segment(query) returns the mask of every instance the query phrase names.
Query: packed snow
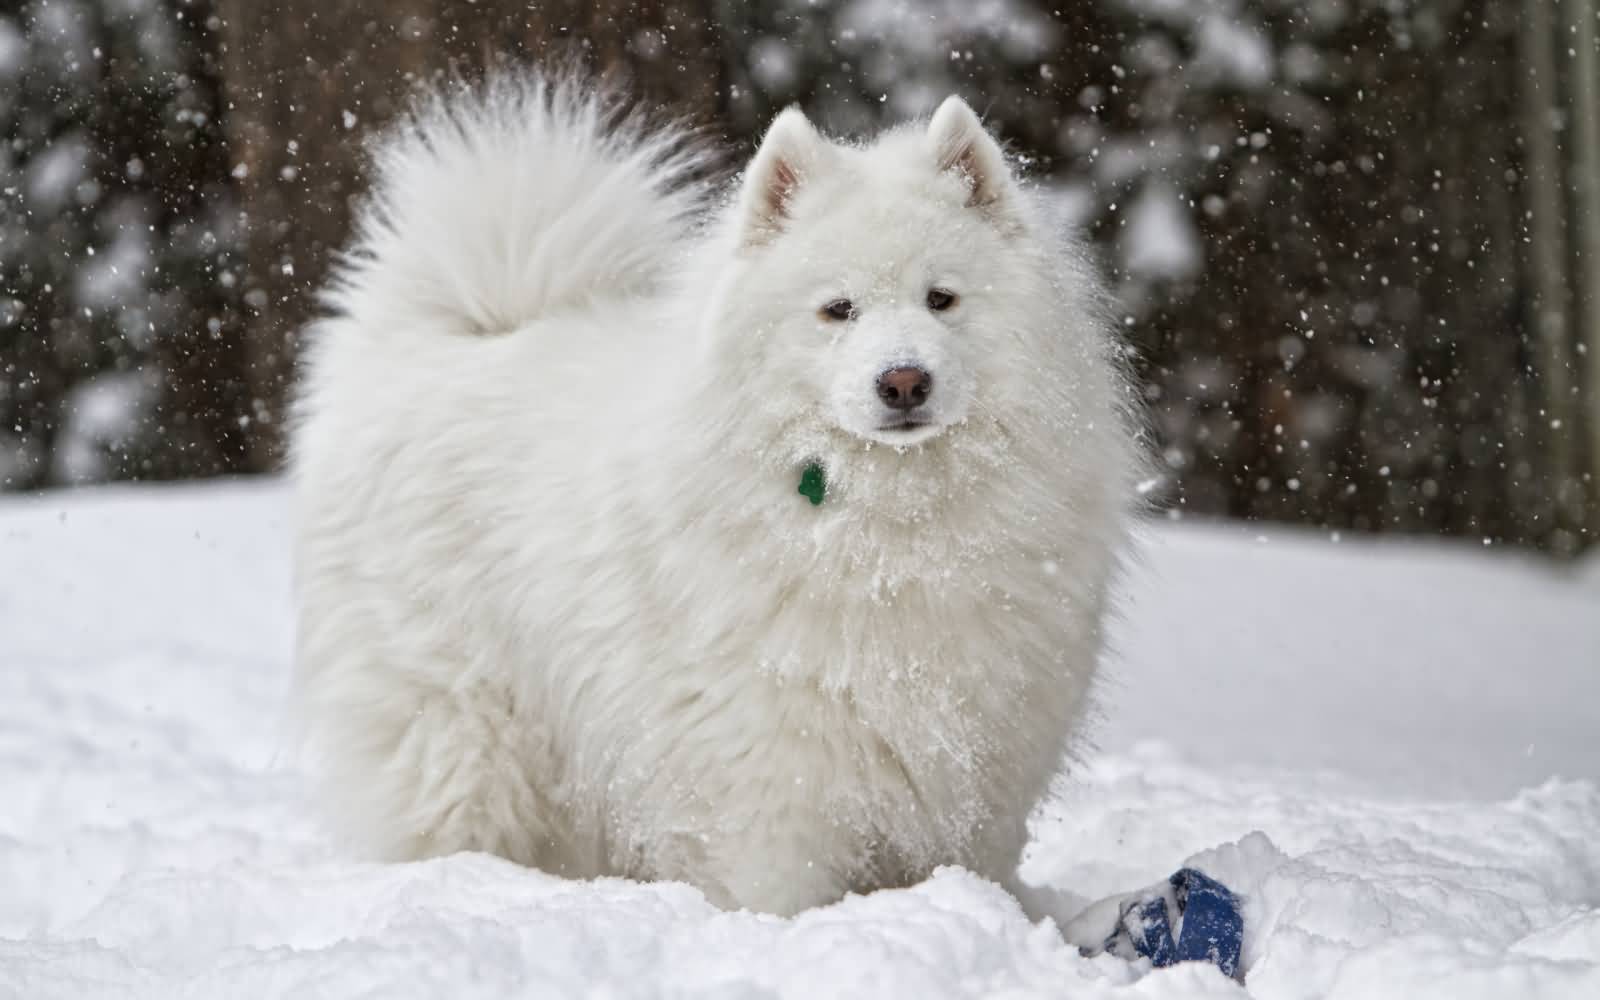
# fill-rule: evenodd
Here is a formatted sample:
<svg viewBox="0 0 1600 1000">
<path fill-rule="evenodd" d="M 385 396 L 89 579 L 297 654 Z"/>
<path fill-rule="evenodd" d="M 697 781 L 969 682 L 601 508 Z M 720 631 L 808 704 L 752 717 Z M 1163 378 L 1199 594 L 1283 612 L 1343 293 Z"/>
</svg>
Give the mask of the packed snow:
<svg viewBox="0 0 1600 1000">
<path fill-rule="evenodd" d="M 1242 985 L 1201 964 L 1157 970 L 1110 956 L 1083 958 L 1050 924 L 1032 925 L 999 887 L 952 868 L 911 889 L 856 897 L 788 920 L 716 910 L 687 885 L 567 881 L 479 855 L 392 866 L 348 861 L 306 811 L 283 712 L 291 645 L 283 486 L 263 483 L 59 493 L 0 502 L 0 998 L 113 997 L 890 997 L 1584 998 L 1600 995 L 1600 573 L 1459 543 L 1371 541 L 1280 529 L 1160 523 L 1147 530 L 1108 669 L 1097 741 L 1038 817 L 1024 875 L 1089 900 L 1146 886 L 1191 861 L 1242 893 L 1247 923 Z"/>
</svg>

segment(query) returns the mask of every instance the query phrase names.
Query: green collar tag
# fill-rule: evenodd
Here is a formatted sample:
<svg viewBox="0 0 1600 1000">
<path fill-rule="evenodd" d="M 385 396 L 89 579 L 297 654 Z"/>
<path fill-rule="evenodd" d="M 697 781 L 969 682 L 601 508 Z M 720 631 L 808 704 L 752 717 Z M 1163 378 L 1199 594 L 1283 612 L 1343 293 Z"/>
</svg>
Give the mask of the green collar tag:
<svg viewBox="0 0 1600 1000">
<path fill-rule="evenodd" d="M 812 506 L 820 506 L 823 502 L 826 491 L 826 482 L 823 467 L 819 464 L 814 462 L 806 465 L 799 483 L 798 492 L 808 498 Z"/>
</svg>

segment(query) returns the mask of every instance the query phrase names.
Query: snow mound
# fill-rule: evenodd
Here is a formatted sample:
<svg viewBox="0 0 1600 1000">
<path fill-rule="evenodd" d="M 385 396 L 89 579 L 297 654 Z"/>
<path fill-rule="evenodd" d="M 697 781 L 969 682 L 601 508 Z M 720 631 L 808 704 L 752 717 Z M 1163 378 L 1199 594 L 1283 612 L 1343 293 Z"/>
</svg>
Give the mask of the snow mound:
<svg viewBox="0 0 1600 1000">
<path fill-rule="evenodd" d="M 290 651 L 282 487 L 263 484 L 53 494 L 0 505 L 0 737 L 0 998 L 62 997 L 939 997 L 1584 998 L 1600 997 L 1600 697 L 1596 578 L 1456 546 L 1330 542 L 1307 534 L 1182 525 L 1155 528 L 1135 572 L 1098 751 L 1039 816 L 1024 875 L 1089 900 L 1150 884 L 1191 860 L 1243 894 L 1247 923 L 1243 986 L 1202 965 L 1168 968 L 1081 956 L 1049 925 L 1033 926 L 1000 888 L 954 868 L 915 888 L 851 898 L 790 920 L 716 910 L 686 885 L 567 881 L 474 854 L 403 866 L 343 861 L 307 815 L 281 726 Z"/>
</svg>

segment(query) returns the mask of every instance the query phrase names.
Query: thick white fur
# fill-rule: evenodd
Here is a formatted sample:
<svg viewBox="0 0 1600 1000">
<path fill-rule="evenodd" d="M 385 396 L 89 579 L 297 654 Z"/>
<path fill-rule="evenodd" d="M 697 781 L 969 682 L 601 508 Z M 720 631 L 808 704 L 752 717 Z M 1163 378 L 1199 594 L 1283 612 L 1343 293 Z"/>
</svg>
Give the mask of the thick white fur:
<svg viewBox="0 0 1600 1000">
<path fill-rule="evenodd" d="M 395 860 L 477 849 L 565 875 L 688 880 L 719 904 L 788 914 L 857 891 L 914 883 L 940 864 L 961 864 L 1011 886 L 1030 811 L 1070 749 L 1094 669 L 1134 462 L 1124 389 L 1096 285 L 1077 251 L 1059 242 L 970 110 L 954 98 L 934 117 L 855 148 L 826 141 L 794 110 L 781 117 L 735 198 L 702 214 L 695 156 L 679 135 L 620 121 L 575 86 L 527 81 L 433 102 L 380 151 L 375 195 L 310 346 L 295 435 L 300 709 L 333 815 L 367 855 Z M 911 431 L 877 431 L 876 374 L 905 362 L 934 372 L 933 425 Z M 815 508 L 796 489 L 808 462 L 826 467 L 828 497 Z M 857 304 L 856 320 L 830 321 L 817 310 L 842 295 Z M 925 304 L 934 284 L 959 294 L 956 307 L 935 315 Z"/>
</svg>

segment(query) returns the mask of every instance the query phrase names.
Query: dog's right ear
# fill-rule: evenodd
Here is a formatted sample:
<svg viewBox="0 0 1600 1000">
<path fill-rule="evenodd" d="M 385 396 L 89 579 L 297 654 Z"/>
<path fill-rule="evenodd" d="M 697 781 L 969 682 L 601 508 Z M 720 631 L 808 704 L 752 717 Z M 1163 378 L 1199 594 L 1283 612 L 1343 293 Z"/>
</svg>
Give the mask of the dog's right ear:
<svg viewBox="0 0 1600 1000">
<path fill-rule="evenodd" d="M 825 152 L 826 143 L 798 107 L 790 107 L 779 114 L 767 132 L 745 175 L 741 196 L 741 243 L 748 246 L 767 242 L 779 233 L 787 220 L 795 194 L 817 168 Z"/>
</svg>

